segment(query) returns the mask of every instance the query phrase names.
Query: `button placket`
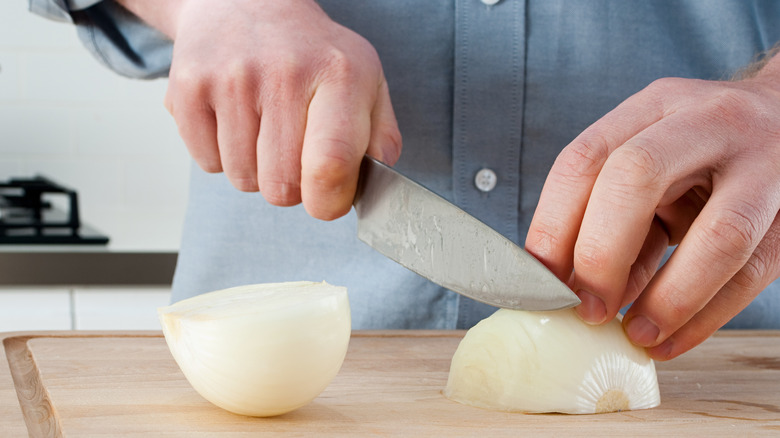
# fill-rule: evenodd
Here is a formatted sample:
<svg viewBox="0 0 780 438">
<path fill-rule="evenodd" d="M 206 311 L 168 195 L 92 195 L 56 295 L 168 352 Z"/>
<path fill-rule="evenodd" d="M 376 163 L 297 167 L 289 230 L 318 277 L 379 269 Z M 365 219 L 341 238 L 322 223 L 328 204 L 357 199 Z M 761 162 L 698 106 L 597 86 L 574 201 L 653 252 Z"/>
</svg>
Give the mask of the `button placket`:
<svg viewBox="0 0 780 438">
<path fill-rule="evenodd" d="M 520 193 L 520 162 L 522 135 L 525 45 L 525 4 L 522 0 L 502 1 L 490 8 L 474 0 L 456 0 L 455 69 L 453 96 L 453 198 L 459 206 L 515 242 L 519 234 L 518 226 Z"/>
<path fill-rule="evenodd" d="M 453 104 L 453 198 L 459 206 L 511 240 L 517 241 L 520 195 L 520 162 L 524 95 L 525 27 L 525 2 L 521 0 L 504 1 L 488 0 L 455 0 L 456 15 Z M 492 307 L 467 299 L 459 299 L 456 328 L 468 328 L 495 311 Z"/>
</svg>

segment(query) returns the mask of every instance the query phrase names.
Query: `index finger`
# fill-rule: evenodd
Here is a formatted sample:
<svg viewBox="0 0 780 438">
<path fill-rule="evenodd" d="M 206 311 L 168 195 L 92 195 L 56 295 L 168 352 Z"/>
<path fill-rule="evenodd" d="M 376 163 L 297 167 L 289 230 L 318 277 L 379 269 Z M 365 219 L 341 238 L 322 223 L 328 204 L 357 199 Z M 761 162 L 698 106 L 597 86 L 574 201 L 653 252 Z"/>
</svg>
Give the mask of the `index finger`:
<svg viewBox="0 0 780 438">
<path fill-rule="evenodd" d="M 677 199 L 694 186 L 705 186 L 710 171 L 718 161 L 719 153 L 726 147 L 724 130 L 700 121 L 698 109 L 680 109 L 643 130 L 614 151 L 606 161 L 592 189 L 581 225 L 574 252 L 574 277 L 573 288 L 587 306 L 581 306 L 579 313 L 587 322 L 600 323 L 613 318 L 623 303 L 629 273 L 646 238 L 657 209 Z"/>
</svg>

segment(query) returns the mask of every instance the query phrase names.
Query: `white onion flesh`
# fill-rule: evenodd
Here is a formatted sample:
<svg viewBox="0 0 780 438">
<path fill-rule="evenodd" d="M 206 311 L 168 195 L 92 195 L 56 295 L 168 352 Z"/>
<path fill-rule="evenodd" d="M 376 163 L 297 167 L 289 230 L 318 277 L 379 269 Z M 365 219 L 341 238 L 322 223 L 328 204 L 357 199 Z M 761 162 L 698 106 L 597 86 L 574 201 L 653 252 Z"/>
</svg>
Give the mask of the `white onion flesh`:
<svg viewBox="0 0 780 438">
<path fill-rule="evenodd" d="M 618 319 L 601 326 L 592 326 L 585 323 L 571 309 L 552 312 L 528 312 L 500 309 L 468 331 L 453 357 L 447 385 L 444 393 L 446 397 L 461 403 L 487 409 L 514 412 L 587 414 L 651 408 L 660 405 L 660 396 L 654 363 L 643 349 L 630 343 Z"/>
<path fill-rule="evenodd" d="M 351 333 L 350 310 L 346 288 L 308 281 L 243 286 L 199 295 L 160 309 L 159 314 L 166 341 L 173 356 L 187 379 L 196 391 L 212 403 L 231 412 L 252 416 L 274 416 L 294 410 L 309 403 L 323 391 L 337 374 L 344 360 Z"/>
</svg>

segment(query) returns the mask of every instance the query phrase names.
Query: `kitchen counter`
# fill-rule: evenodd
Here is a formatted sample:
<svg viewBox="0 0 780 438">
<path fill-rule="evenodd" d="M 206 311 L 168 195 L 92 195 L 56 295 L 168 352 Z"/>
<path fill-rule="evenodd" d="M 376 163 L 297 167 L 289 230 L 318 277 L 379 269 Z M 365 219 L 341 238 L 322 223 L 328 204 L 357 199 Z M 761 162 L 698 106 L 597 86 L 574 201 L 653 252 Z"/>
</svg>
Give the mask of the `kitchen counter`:
<svg viewBox="0 0 780 438">
<path fill-rule="evenodd" d="M 170 285 L 177 260 L 177 252 L 121 251 L 113 251 L 106 248 L 66 246 L 60 247 L 42 246 L 17 249 L 9 247 L 0 249 L 0 286 L 45 285 Z"/>
<path fill-rule="evenodd" d="M 181 231 L 181 216 L 178 212 L 142 211 L 127 211 L 115 209 L 94 211 L 89 217 L 97 222 L 89 224 L 110 237 L 108 245 L 0 245 L 0 286 L 43 285 L 170 285 L 178 254 L 178 248 Z"/>
<path fill-rule="evenodd" d="M 255 418 L 236 415 L 218 408 L 201 398 L 189 385 L 171 357 L 160 332 L 63 332 L 0 333 L 7 360 L 0 360 L 0 431 L 12 436 L 84 436 L 254 436 L 261 434 L 295 434 L 299 436 L 364 436 L 369 435 L 436 436 L 777 436 L 780 432 L 780 331 L 722 331 L 694 350 L 672 361 L 657 363 L 662 402 L 658 408 L 596 415 L 530 415 L 489 411 L 454 403 L 441 395 L 447 378 L 450 360 L 464 331 L 414 331 L 354 332 L 342 370 L 328 388 L 310 404 L 288 414 L 270 418 Z"/>
</svg>

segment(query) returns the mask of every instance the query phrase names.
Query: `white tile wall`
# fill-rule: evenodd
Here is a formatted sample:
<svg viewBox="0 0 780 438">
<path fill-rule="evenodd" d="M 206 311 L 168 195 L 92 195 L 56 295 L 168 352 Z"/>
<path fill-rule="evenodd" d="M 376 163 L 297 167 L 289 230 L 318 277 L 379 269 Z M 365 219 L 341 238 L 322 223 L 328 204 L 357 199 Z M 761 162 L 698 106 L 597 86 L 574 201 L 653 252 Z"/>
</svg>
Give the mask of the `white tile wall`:
<svg viewBox="0 0 780 438">
<path fill-rule="evenodd" d="M 33 106 L 23 102 L 18 104 L 4 104 L 0 103 L 0 132 L 2 132 L 0 139 L 0 148 L 4 157 L 12 157 L 33 163 L 39 160 L 57 160 L 66 158 L 73 153 L 73 131 L 74 121 L 70 110 L 65 107 L 43 106 Z"/>
<path fill-rule="evenodd" d="M 143 81 L 120 77 L 98 63 L 82 46 L 72 25 L 50 21 L 27 12 L 27 0 L 0 1 L 0 179 L 42 173 L 79 191 L 83 220 L 111 236 L 113 250 L 129 249 L 121 246 L 130 242 L 133 250 L 177 250 L 186 197 L 189 158 L 172 119 L 162 105 L 167 84 L 165 80 Z"/>
<path fill-rule="evenodd" d="M 160 325 L 157 316 L 156 309 L 170 303 L 170 289 L 162 287 L 63 287 L 30 287 L 0 288 L 0 332 L 35 330 L 160 330 Z"/>
<path fill-rule="evenodd" d="M 19 61 L 20 57 L 17 53 L 7 52 L 0 52 L 0 78 L 6 78 L 0 81 L 0 100 L 9 101 L 18 101 L 21 97 L 21 76 L 19 73 Z"/>
<path fill-rule="evenodd" d="M 19 47 L 29 49 L 47 48 L 72 49 L 78 48 L 78 44 L 74 38 L 75 32 L 72 27 L 64 24 L 59 24 L 52 27 L 51 23 L 37 19 L 31 19 L 28 10 L 28 1 L 22 0 L 3 1 L 0 7 L 0 49 L 11 47 Z"/>
<path fill-rule="evenodd" d="M 18 161 L 11 159 L 4 159 L 0 156 L 0 175 L 16 175 L 20 173 L 20 166 Z"/>
<path fill-rule="evenodd" d="M 23 52 L 24 68 L 25 74 L 23 92 L 25 99 L 35 102 L 67 102 L 71 104 L 89 104 L 104 103 L 109 105 L 117 103 L 117 99 L 125 99 L 128 94 L 127 90 L 131 83 L 128 79 L 115 74 L 100 65 L 88 55 L 86 51 L 45 51 L 43 52 Z"/>
</svg>

